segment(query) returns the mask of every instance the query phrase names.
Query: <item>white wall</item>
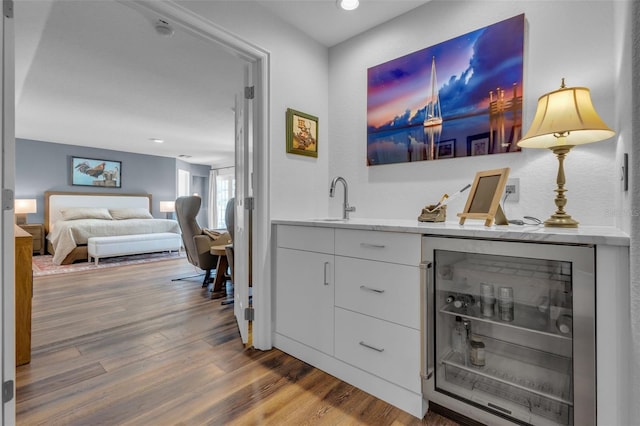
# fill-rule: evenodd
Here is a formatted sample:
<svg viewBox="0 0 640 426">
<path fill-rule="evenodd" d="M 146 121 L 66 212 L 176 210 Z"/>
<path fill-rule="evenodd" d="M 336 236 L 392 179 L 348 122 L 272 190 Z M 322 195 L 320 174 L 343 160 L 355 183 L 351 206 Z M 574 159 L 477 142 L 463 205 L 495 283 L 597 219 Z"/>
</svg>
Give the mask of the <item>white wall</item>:
<svg viewBox="0 0 640 426">
<path fill-rule="evenodd" d="M 619 424 L 640 424 L 640 405 L 629 402 L 640 400 L 640 330 L 638 326 L 640 317 L 640 294 L 639 275 L 631 273 L 630 288 L 619 288 L 615 290 L 618 294 L 617 300 L 627 302 L 616 305 L 615 314 L 607 317 L 619 319 L 615 333 L 608 330 L 603 340 L 613 336 L 616 340 L 614 344 L 621 350 L 613 351 L 608 347 L 607 352 L 617 354 L 613 364 L 618 366 L 618 374 L 612 374 L 611 379 L 618 381 L 618 386 L 606 386 L 607 392 L 598 393 L 598 400 L 619 414 Z M 635 19 L 631 0 L 614 2 L 615 36 L 615 62 L 614 77 L 616 81 L 616 120 L 615 127 L 619 132 L 615 163 L 619 168 L 623 163 L 623 153 L 629 153 L 629 168 L 634 165 L 633 137 L 636 132 L 633 120 L 638 121 L 638 111 L 633 112 L 632 81 L 633 72 L 632 68 L 633 60 L 637 61 L 638 44 L 632 47 L 634 18 L 637 23 L 639 7 L 635 7 Z M 638 269 L 637 260 L 637 226 L 640 214 L 632 204 L 634 192 L 638 189 L 631 169 L 629 173 L 629 191 L 622 190 L 623 181 L 617 181 L 621 188 L 616 191 L 615 225 L 632 236 L 631 261 L 631 271 Z"/>
<path fill-rule="evenodd" d="M 328 64 L 328 49 L 312 40 L 291 26 L 272 16 L 269 11 L 254 2 L 234 1 L 179 1 L 180 4 L 250 43 L 270 52 L 270 142 L 270 213 L 272 218 L 309 218 L 327 210 L 328 196 Z M 287 107 L 319 117 L 319 157 L 313 158 L 286 153 L 285 118 Z"/>
<path fill-rule="evenodd" d="M 630 307 L 631 312 L 632 350 L 631 356 L 632 364 L 630 375 L 632 390 L 630 394 L 630 401 L 636 402 L 631 406 L 631 417 L 640 423 L 640 404 L 636 403 L 640 400 L 640 217 L 632 214 L 631 221 L 631 246 L 630 250 L 631 268 L 630 274 L 631 278 Z M 631 211 L 636 212 L 640 211 L 640 166 L 640 146 L 637 141 L 640 140 L 640 86 L 637 79 L 628 86 L 632 94 L 633 139 L 628 141 L 631 148 L 630 157 L 632 184 L 630 188 L 631 206 Z M 632 40 L 632 73 L 636 76 L 640 75 L 640 3 L 631 0 Z M 632 140 L 637 142 L 632 145 Z"/>
<path fill-rule="evenodd" d="M 528 128 L 534 114 L 537 100 L 540 95 L 559 88 L 561 78 L 566 77 L 568 86 L 586 86 L 591 89 L 593 102 L 604 121 L 611 126 L 627 126 L 616 119 L 614 90 L 625 86 L 615 81 L 618 49 L 614 49 L 614 11 L 612 1 L 516 1 L 441 1 L 437 0 L 330 49 L 329 54 L 329 90 L 330 148 L 329 177 L 342 174 L 349 183 L 350 203 L 358 208 L 352 217 L 391 218 L 415 219 L 424 205 L 436 202 L 443 193 L 452 193 L 473 180 L 477 171 L 511 166 L 511 176 L 520 178 L 521 197 L 519 202 L 507 202 L 506 212 L 509 219 L 528 215 L 545 219 L 556 210 L 553 201 L 558 162 L 549 150 L 529 149 L 518 153 L 366 167 L 366 144 L 367 68 L 525 12 L 526 26 L 524 101 L 524 131 Z M 618 168 L 615 164 L 616 138 L 608 141 L 575 148 L 565 162 L 568 204 L 566 210 L 584 225 L 615 225 L 615 193 L 620 191 Z M 447 220 L 457 221 L 455 213 L 460 212 L 466 200 L 466 195 L 451 203 Z M 329 205 L 331 215 L 339 215 L 341 201 L 337 199 Z"/>
<path fill-rule="evenodd" d="M 616 98 L 615 110 L 616 114 L 616 122 L 611 124 L 618 132 L 618 139 L 615 165 L 622 176 L 623 153 L 629 153 L 629 167 L 632 163 L 632 103 L 632 93 L 630 89 L 632 78 L 632 2 L 628 0 L 614 2 L 615 21 L 614 30 L 614 74 Z M 630 234 L 632 218 L 638 219 L 639 212 L 634 213 L 631 204 L 633 189 L 632 175 L 629 173 L 629 191 L 622 190 L 623 182 L 619 181 L 615 192 L 616 198 L 616 207 L 612 212 L 615 218 L 615 225 Z"/>
</svg>

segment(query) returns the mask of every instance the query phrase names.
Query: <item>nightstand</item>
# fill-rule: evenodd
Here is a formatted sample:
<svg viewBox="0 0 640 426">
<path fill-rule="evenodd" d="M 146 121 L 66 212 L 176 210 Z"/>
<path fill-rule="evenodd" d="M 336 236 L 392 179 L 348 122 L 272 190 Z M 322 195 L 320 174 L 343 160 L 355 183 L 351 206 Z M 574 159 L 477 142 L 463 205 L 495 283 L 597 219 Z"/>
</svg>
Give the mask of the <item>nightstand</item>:
<svg viewBox="0 0 640 426">
<path fill-rule="evenodd" d="M 44 256 L 45 250 L 45 233 L 43 224 L 22 224 L 17 226 L 19 226 L 27 232 L 32 235 L 33 239 L 33 252 Z"/>
</svg>

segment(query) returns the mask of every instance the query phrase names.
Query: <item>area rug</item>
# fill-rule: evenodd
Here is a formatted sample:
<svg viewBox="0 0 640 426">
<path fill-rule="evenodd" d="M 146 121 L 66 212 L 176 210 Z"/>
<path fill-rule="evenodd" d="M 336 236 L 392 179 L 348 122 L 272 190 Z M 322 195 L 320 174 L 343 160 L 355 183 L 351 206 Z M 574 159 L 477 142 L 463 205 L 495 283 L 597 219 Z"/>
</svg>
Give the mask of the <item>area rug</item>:
<svg viewBox="0 0 640 426">
<path fill-rule="evenodd" d="M 133 265 L 187 257 L 184 252 L 164 252 L 162 253 L 153 253 L 105 258 L 100 260 L 98 266 L 93 262 L 81 262 L 68 265 L 56 265 L 52 263 L 52 255 L 47 255 L 33 256 L 33 276 L 35 277 L 77 272 L 82 272 L 128 265 Z"/>
</svg>

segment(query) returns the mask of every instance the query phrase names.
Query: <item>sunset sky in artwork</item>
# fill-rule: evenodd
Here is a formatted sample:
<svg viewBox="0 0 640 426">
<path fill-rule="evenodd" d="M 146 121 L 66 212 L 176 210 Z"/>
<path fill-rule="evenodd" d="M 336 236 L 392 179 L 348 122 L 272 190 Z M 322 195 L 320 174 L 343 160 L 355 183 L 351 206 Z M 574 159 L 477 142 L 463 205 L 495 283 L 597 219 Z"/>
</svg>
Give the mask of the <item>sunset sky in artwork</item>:
<svg viewBox="0 0 640 426">
<path fill-rule="evenodd" d="M 375 129 L 393 122 L 400 122 L 411 119 L 421 109 L 425 107 L 431 94 L 430 82 L 432 58 L 435 57 L 436 64 L 437 84 L 444 119 L 478 112 L 487 108 L 490 90 L 494 90 L 498 87 L 509 91 L 516 82 L 522 91 L 522 73 L 524 22 L 524 15 L 520 15 L 373 67 L 368 70 L 368 99 L 367 122 L 369 129 Z"/>
</svg>

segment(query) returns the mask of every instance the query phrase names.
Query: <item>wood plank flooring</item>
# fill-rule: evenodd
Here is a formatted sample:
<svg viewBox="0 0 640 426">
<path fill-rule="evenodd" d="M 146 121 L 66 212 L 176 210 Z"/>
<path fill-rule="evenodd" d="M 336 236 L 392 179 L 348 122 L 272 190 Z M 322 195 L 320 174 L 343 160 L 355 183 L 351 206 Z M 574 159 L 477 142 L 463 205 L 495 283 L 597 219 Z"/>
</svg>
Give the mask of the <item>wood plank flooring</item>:
<svg viewBox="0 0 640 426">
<path fill-rule="evenodd" d="M 103 270 L 98 273 L 77 273 L 34 278 L 32 363 L 17 368 L 17 424 L 22 425 L 371 425 L 407 425 L 420 424 L 449 426 L 458 424 L 432 413 L 419 420 L 331 376 L 277 350 L 261 351 L 243 348 L 233 314 L 233 305 L 223 305 L 200 286 L 201 277 L 172 282 L 172 278 L 194 275 L 195 271 L 184 259 L 179 259 Z"/>
</svg>

